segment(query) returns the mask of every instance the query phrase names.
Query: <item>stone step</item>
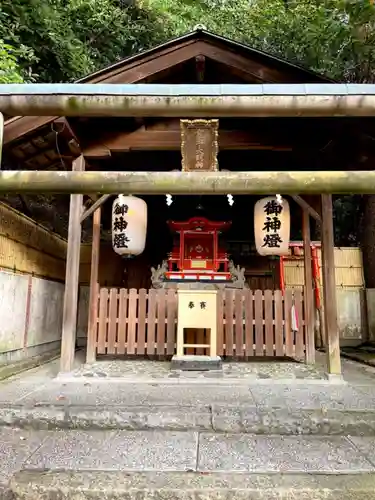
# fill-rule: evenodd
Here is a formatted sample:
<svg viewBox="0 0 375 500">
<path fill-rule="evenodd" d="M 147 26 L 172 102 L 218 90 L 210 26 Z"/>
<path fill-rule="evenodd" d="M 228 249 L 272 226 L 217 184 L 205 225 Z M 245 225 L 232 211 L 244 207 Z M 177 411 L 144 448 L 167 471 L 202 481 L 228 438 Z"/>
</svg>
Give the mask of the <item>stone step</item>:
<svg viewBox="0 0 375 500">
<path fill-rule="evenodd" d="M 373 500 L 375 496 L 375 474 L 363 474 L 332 475 L 318 474 L 285 474 L 277 473 L 273 474 L 211 473 L 189 473 L 167 472 L 154 473 L 120 472 L 67 472 L 23 471 L 16 474 L 11 481 L 9 488 L 9 500 L 70 500 L 74 499 L 85 500 L 156 500 L 195 500 L 201 498 L 211 498 L 217 500 L 289 500 L 293 499 L 314 500 Z"/>
<path fill-rule="evenodd" d="M 163 430 L 208 431 L 237 433 L 291 435 L 334 435 L 375 436 L 375 410 L 366 410 L 328 409 L 322 408 L 308 409 L 297 407 L 269 407 L 249 405 L 218 404 L 204 405 L 174 405 L 170 404 L 136 405 L 81 405 L 67 404 L 23 406 L 0 406 L 0 426 L 11 426 L 36 430 L 51 429 L 134 430 Z"/>
</svg>

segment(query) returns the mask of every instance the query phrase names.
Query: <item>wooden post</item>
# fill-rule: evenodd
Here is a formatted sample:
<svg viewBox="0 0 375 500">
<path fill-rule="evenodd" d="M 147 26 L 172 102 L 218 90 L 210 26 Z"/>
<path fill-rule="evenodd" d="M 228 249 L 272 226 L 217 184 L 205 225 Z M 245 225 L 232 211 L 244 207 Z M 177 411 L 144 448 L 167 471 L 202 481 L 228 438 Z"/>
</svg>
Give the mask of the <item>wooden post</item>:
<svg viewBox="0 0 375 500">
<path fill-rule="evenodd" d="M 61 350 L 61 372 L 68 372 L 72 370 L 74 361 L 76 334 L 78 302 L 79 278 L 80 250 L 81 238 L 81 224 L 80 219 L 82 214 L 83 202 L 83 196 L 80 194 L 73 194 L 70 198 L 69 225 L 68 234 L 68 242 L 66 266 L 66 273 L 64 299 Z M 72 171 L 83 171 L 85 168 L 85 161 L 82 155 L 73 161 Z"/>
<path fill-rule="evenodd" d="M 329 374 L 341 375 L 341 363 L 340 356 L 339 335 L 337 317 L 336 288 L 334 253 L 333 211 L 332 204 L 332 195 L 327 194 L 323 194 L 321 198 L 322 200 L 322 259 L 323 281 L 324 313 L 324 318 L 326 334 L 327 366 Z"/>
<path fill-rule="evenodd" d="M 306 362 L 311 364 L 315 362 L 314 330 L 314 300 L 313 291 L 312 268 L 311 246 L 310 231 L 310 222 L 308 210 L 304 209 L 302 211 L 302 227 L 304 251 L 304 276 L 305 292 L 304 297 L 305 319 Z"/>
<path fill-rule="evenodd" d="M 100 244 L 101 207 L 99 206 L 95 211 L 93 217 L 93 233 L 92 242 L 91 263 L 90 286 L 89 309 L 88 329 L 87 336 L 87 347 L 86 360 L 87 364 L 91 364 L 95 362 L 96 358 L 96 345 L 97 317 L 97 312 L 99 288 L 99 284 L 98 280 L 99 270 Z"/>
</svg>

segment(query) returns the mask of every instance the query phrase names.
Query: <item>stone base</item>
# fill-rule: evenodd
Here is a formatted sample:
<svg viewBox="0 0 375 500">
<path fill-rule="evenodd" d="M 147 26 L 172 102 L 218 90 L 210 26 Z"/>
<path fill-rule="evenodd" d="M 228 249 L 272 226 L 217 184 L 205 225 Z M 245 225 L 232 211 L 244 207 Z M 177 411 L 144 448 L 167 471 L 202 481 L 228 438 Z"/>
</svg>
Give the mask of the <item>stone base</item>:
<svg viewBox="0 0 375 500">
<path fill-rule="evenodd" d="M 328 500 L 369 500 L 374 498 L 375 482 L 375 474 L 356 470 L 351 473 L 324 474 L 314 472 L 282 473 L 277 470 L 267 473 L 209 472 L 204 473 L 163 471 L 151 472 L 146 471 L 125 473 L 121 471 L 90 471 L 48 470 L 23 470 L 15 474 L 10 482 L 9 491 L 14 499 L 35 500 L 41 498 L 48 500 L 68 500 L 78 497 L 82 500 L 101 500 L 105 499 L 118 500 L 128 498 L 141 498 L 145 500 L 153 500 L 157 498 L 180 500 L 194 500 L 198 498 L 214 498 L 218 500 L 239 500 L 244 498 L 261 500 L 280 499 Z"/>
<path fill-rule="evenodd" d="M 178 356 L 174 355 L 172 359 L 171 364 L 171 370 L 194 371 L 222 370 L 222 359 L 218 356 L 214 357 L 202 355 L 190 355 Z"/>
<path fill-rule="evenodd" d="M 326 377 L 329 382 L 333 384 L 347 384 L 342 375 L 326 373 Z"/>
</svg>

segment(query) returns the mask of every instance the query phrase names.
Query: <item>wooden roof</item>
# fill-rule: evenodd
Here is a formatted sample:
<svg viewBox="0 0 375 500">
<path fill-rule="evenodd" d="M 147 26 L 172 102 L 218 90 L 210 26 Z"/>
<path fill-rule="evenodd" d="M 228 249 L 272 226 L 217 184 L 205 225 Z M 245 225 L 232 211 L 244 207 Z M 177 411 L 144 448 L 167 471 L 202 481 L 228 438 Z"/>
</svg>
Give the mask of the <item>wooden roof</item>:
<svg viewBox="0 0 375 500">
<path fill-rule="evenodd" d="M 178 120 L 108 118 L 14 117 L 5 122 L 3 169 L 69 169 L 73 158 L 84 152 L 90 168 L 105 169 L 138 168 L 143 170 L 162 169 L 175 169 L 180 167 L 180 137 Z M 329 80 L 308 70 L 220 36 L 199 29 L 193 32 L 167 42 L 152 49 L 127 58 L 82 79 L 77 83 L 198 83 L 202 84 L 219 83 L 323 83 Z M 265 119 L 220 120 L 219 143 L 220 155 L 225 168 L 242 169 L 246 165 L 256 165 L 256 169 L 315 168 L 319 163 L 319 156 L 323 150 L 339 166 L 342 157 L 347 164 L 354 161 L 358 151 L 363 152 L 363 139 L 358 139 L 359 130 L 367 126 L 368 120 L 350 121 L 325 120 L 316 125 L 316 121 L 305 119 Z M 43 204 L 42 197 L 6 197 L 4 201 L 66 237 L 68 197 L 53 197 Z M 349 155 L 348 144 L 356 152 Z M 88 229 L 91 222 L 89 218 L 85 223 Z"/>
<path fill-rule="evenodd" d="M 329 80 L 310 71 L 239 43 L 203 30 L 198 30 L 169 41 L 154 48 L 124 59 L 112 65 L 81 79 L 78 83 L 234 83 L 317 83 Z M 58 117 L 13 117 L 6 121 L 4 135 L 4 144 L 9 144 L 44 128 Z"/>
</svg>

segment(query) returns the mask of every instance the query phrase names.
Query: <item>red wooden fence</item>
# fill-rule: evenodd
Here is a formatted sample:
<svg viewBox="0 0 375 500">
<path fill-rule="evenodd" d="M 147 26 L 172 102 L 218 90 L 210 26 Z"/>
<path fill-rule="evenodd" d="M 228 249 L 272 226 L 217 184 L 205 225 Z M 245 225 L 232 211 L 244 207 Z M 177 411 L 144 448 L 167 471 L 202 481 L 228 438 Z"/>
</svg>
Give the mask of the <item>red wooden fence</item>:
<svg viewBox="0 0 375 500">
<path fill-rule="evenodd" d="M 281 291 L 259 290 L 227 290 L 219 293 L 218 318 L 218 355 L 239 358 L 257 356 L 286 356 L 304 358 L 306 349 L 306 334 L 303 295 L 301 291 L 287 290 L 283 296 Z M 98 312 L 95 344 L 97 354 L 135 355 L 144 356 L 172 356 L 175 352 L 175 346 L 177 319 L 177 294 L 175 290 L 117 289 L 101 288 L 98 300 Z M 298 322 L 298 331 L 292 331 L 292 309 L 293 303 L 297 312 Z"/>
</svg>

